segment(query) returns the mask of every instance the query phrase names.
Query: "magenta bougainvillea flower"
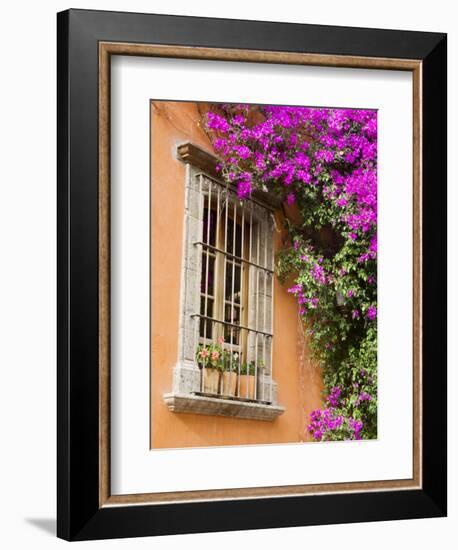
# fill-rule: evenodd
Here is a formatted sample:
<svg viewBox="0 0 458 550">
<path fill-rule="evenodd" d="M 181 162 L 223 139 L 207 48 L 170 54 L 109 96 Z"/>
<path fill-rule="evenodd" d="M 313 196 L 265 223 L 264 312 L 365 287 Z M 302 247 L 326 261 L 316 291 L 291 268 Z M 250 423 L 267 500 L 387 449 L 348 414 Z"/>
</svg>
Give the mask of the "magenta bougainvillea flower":
<svg viewBox="0 0 458 550">
<path fill-rule="evenodd" d="M 219 135 L 213 142 L 216 151 L 224 157 L 224 167 L 231 180 L 237 182 L 241 198 L 245 198 L 254 187 L 283 185 L 288 202 L 293 202 L 295 198 L 294 189 L 305 185 L 322 186 L 319 175 L 325 171 L 328 177 L 322 191 L 327 200 L 338 207 L 340 219 L 346 223 L 352 238 L 357 239 L 359 234 L 375 230 L 377 218 L 377 179 L 376 175 L 377 135 L 377 111 L 350 109 L 322 109 L 301 107 L 267 106 L 262 107 L 263 118 L 257 123 L 252 123 L 249 112 L 254 109 L 247 105 L 228 105 L 221 107 L 222 114 L 211 112 L 207 114 L 207 127 Z M 249 166 L 249 175 L 244 169 Z"/>
<path fill-rule="evenodd" d="M 370 306 L 367 311 L 367 317 L 372 321 L 376 319 L 377 315 L 377 311 L 375 307 L 376 306 Z"/>
</svg>

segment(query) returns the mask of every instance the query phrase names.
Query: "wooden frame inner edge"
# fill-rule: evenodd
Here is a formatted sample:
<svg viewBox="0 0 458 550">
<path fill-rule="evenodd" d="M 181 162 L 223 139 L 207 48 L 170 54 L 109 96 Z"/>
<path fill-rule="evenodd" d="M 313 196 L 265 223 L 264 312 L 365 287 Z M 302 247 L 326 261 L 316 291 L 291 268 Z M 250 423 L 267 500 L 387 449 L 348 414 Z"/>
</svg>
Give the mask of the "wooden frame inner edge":
<svg viewBox="0 0 458 550">
<path fill-rule="evenodd" d="M 422 111 L 422 62 L 418 60 L 265 51 L 108 42 L 99 42 L 99 282 L 99 507 L 142 504 L 160 504 L 164 503 L 282 497 L 320 494 L 407 490 L 421 489 L 422 485 L 422 367 L 421 363 L 422 317 L 421 297 L 422 279 L 422 245 L 421 241 L 422 199 L 421 193 L 422 171 L 421 163 Z M 413 475 L 412 479 L 264 487 L 115 495 L 110 494 L 110 156 L 110 55 L 124 55 L 288 64 L 411 71 L 413 75 Z"/>
</svg>

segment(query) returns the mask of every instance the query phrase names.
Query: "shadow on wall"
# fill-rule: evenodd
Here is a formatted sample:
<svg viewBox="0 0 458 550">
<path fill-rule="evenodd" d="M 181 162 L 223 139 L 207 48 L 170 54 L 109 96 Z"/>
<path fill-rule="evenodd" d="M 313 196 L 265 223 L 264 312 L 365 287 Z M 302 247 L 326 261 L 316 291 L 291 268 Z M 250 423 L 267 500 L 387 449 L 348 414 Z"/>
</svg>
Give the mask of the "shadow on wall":
<svg viewBox="0 0 458 550">
<path fill-rule="evenodd" d="M 25 521 L 29 524 L 35 527 L 44 532 L 53 536 L 56 536 L 56 529 L 57 523 L 55 518 L 25 518 Z"/>
<path fill-rule="evenodd" d="M 303 320 L 298 315 L 297 328 L 297 352 L 299 360 L 299 387 L 300 397 L 299 402 L 303 404 L 302 417 L 302 424 L 300 429 L 299 438 L 300 441 L 313 441 L 313 438 L 307 430 L 311 413 L 314 409 L 322 408 L 322 401 L 321 396 L 324 388 L 321 369 L 318 363 L 313 360 L 310 353 Z"/>
</svg>

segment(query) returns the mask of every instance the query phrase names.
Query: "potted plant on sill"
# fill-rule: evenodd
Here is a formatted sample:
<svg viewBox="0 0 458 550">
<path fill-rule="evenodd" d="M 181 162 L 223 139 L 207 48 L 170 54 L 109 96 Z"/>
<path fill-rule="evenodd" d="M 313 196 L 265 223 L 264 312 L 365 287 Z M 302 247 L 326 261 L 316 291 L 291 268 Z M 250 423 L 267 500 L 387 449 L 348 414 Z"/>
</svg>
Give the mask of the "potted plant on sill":
<svg viewBox="0 0 458 550">
<path fill-rule="evenodd" d="M 220 373 L 223 353 L 220 346 L 213 344 L 207 346 L 200 344 L 197 349 L 196 354 L 196 360 L 199 366 L 202 370 L 202 392 L 217 395 L 219 391 Z"/>
<path fill-rule="evenodd" d="M 256 366 L 254 361 L 250 361 L 249 363 L 243 363 L 240 368 L 239 387 L 239 395 L 241 398 L 254 399 L 255 397 L 256 375 Z M 258 371 L 260 367 L 258 362 Z"/>
<path fill-rule="evenodd" d="M 221 390 L 220 392 L 223 397 L 235 397 L 237 388 L 237 373 L 239 357 L 238 353 L 233 353 L 227 350 L 223 350 L 222 370 L 221 377 Z"/>
</svg>

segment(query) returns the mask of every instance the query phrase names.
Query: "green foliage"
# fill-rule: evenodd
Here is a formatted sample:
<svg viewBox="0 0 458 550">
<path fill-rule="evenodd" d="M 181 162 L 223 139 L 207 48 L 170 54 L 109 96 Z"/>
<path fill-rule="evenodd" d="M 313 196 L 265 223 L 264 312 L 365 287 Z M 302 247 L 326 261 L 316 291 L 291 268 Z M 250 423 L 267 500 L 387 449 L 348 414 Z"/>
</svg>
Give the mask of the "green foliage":
<svg viewBox="0 0 458 550">
<path fill-rule="evenodd" d="M 337 387 L 341 389 L 340 397 L 334 413 L 362 422 L 361 439 L 377 439 L 377 332 L 374 327 L 369 327 L 365 337 L 357 346 L 350 346 L 348 360 L 343 367 L 335 369 L 328 368 L 324 369 L 324 382 L 328 388 Z"/>
<path fill-rule="evenodd" d="M 226 349 L 223 349 L 222 353 L 222 357 L 221 372 L 237 372 L 239 364 L 240 358 L 239 354 L 236 352 L 232 352 Z"/>
<path fill-rule="evenodd" d="M 261 359 L 257 364 L 257 370 L 255 361 L 252 361 L 248 363 L 242 363 L 240 369 L 240 374 L 243 375 L 249 375 L 254 376 L 258 371 L 259 373 L 260 369 L 264 368 L 264 363 Z"/>
</svg>

